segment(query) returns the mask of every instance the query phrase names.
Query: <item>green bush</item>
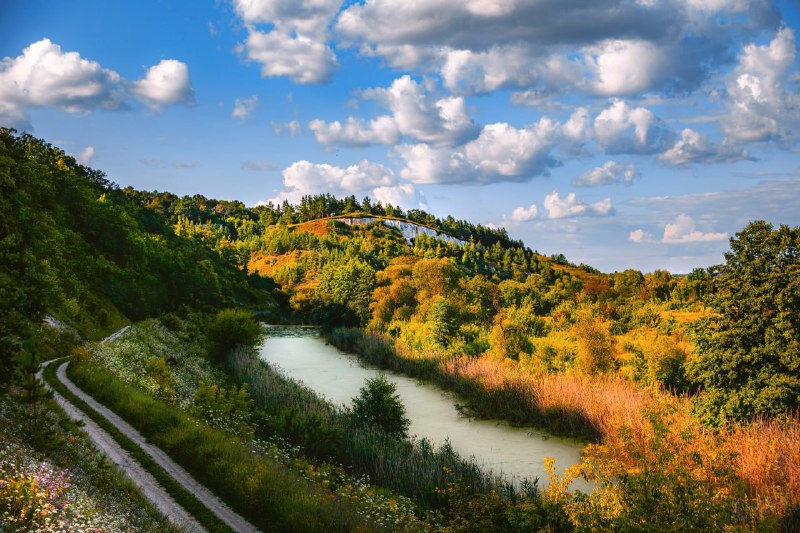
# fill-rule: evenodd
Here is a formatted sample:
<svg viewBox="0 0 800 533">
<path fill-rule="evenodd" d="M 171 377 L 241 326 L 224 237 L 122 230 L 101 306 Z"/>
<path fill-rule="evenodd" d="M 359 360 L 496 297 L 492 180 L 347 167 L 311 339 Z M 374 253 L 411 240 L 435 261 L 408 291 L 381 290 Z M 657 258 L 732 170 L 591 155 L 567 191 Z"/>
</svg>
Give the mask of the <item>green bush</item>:
<svg viewBox="0 0 800 533">
<path fill-rule="evenodd" d="M 238 347 L 252 347 L 261 342 L 264 334 L 263 328 L 254 318 L 251 312 L 241 309 L 226 309 L 217 313 L 208 325 L 206 331 L 208 343 L 209 354 L 212 359 L 218 361 L 223 361 L 230 351 Z"/>
<path fill-rule="evenodd" d="M 366 380 L 365 384 L 360 390 L 359 397 L 353 398 L 352 415 L 353 421 L 358 425 L 378 428 L 387 433 L 402 436 L 406 436 L 411 421 L 405 416 L 405 408 L 396 392 L 396 386 L 383 375 L 379 375 L 378 377 Z"/>
</svg>

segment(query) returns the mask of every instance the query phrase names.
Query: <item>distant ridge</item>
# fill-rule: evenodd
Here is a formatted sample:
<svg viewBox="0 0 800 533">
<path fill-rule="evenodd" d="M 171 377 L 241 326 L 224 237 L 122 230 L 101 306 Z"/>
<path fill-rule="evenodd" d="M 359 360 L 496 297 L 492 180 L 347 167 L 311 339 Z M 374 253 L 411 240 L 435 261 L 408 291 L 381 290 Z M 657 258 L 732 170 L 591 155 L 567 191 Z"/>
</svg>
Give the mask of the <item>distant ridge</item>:
<svg viewBox="0 0 800 533">
<path fill-rule="evenodd" d="M 345 215 L 339 215 L 317 219 L 317 221 L 335 220 L 350 225 L 365 225 L 377 220 L 381 221 L 384 225 L 398 229 L 403 236 L 411 244 L 413 239 L 422 234 L 461 246 L 468 244 L 467 242 L 437 230 L 429 226 L 416 222 L 407 219 L 385 215 L 375 215 L 367 213 L 352 213 Z"/>
</svg>

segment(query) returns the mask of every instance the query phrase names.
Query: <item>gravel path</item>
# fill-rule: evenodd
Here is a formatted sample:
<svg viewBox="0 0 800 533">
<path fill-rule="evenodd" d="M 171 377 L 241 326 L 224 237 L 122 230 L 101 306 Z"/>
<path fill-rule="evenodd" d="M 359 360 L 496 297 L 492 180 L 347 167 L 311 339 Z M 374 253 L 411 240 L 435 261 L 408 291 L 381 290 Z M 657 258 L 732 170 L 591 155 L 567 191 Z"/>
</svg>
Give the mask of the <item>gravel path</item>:
<svg viewBox="0 0 800 533">
<path fill-rule="evenodd" d="M 132 482 L 138 486 L 143 496 L 153 504 L 169 521 L 190 531 L 204 531 L 200 524 L 179 505 L 172 498 L 158 483 L 152 475 L 141 467 L 126 451 L 121 448 L 113 438 L 84 413 L 55 391 L 53 391 L 55 400 L 72 420 L 84 423 L 83 429 L 97 450 L 104 454 L 109 461 L 120 469 Z M 43 363 L 41 370 L 37 373 L 37 377 L 41 379 L 44 368 L 53 361 Z M 65 365 L 61 365 L 58 371 L 63 371 Z M 50 390 L 46 382 L 42 383 Z"/>
<path fill-rule="evenodd" d="M 117 415 L 78 388 L 66 375 L 66 367 L 69 363 L 63 363 L 57 370 L 57 377 L 67 388 L 105 418 L 127 437 L 134 442 L 170 475 L 229 526 L 237 532 L 255 532 L 259 531 L 242 517 L 230 509 L 209 490 L 198 482 L 187 472 L 175 463 L 159 448 L 147 442 L 141 434 Z M 95 426 L 98 431 L 102 431 L 99 427 Z M 165 492 L 163 497 L 169 498 Z"/>
</svg>

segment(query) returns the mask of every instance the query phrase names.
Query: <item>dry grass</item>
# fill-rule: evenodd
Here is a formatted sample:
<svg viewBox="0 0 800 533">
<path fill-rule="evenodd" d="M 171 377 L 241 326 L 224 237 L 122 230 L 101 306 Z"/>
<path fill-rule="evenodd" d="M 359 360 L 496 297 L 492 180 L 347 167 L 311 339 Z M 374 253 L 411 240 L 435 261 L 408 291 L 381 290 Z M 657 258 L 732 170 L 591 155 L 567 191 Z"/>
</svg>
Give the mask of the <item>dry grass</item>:
<svg viewBox="0 0 800 533">
<path fill-rule="evenodd" d="M 531 412 L 551 420 L 582 421 L 594 429 L 611 457 L 635 469 L 648 460 L 648 451 L 664 445 L 655 443 L 656 433 L 652 412 L 667 426 L 666 439 L 671 452 L 666 464 L 658 465 L 667 471 L 680 469 L 691 472 L 693 478 L 709 487 L 710 492 L 741 492 L 745 504 L 742 510 L 746 521 L 770 520 L 785 515 L 800 506 L 800 418 L 794 415 L 783 421 L 758 420 L 744 424 L 734 424 L 716 432 L 703 426 L 692 413 L 689 399 L 651 388 L 643 388 L 620 377 L 561 374 L 536 375 L 509 361 L 501 362 L 487 358 L 449 357 L 440 359 L 439 371 L 452 379 L 468 380 L 482 388 L 486 395 L 520 403 Z M 414 352 L 398 345 L 395 350 L 399 357 L 429 363 L 434 354 Z"/>
</svg>

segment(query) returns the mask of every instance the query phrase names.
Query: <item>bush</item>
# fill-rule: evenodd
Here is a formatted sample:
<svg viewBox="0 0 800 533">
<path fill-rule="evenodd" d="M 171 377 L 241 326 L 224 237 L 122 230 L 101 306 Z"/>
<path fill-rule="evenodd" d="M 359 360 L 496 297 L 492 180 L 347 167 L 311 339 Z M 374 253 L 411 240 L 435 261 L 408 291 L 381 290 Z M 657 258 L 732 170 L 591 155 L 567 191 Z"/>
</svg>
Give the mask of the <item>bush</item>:
<svg viewBox="0 0 800 533">
<path fill-rule="evenodd" d="M 217 361 L 223 361 L 229 352 L 238 347 L 253 347 L 260 343 L 264 334 L 263 328 L 254 318 L 251 312 L 241 309 L 227 309 L 219 312 L 208 325 L 206 332 L 210 357 Z"/>
<path fill-rule="evenodd" d="M 405 408 L 396 392 L 396 386 L 384 376 L 380 376 L 366 380 L 365 385 L 361 388 L 359 396 L 353 399 L 352 415 L 354 422 L 358 425 L 370 427 L 376 427 L 387 433 L 406 437 L 410 422 L 405 415 Z"/>
</svg>

